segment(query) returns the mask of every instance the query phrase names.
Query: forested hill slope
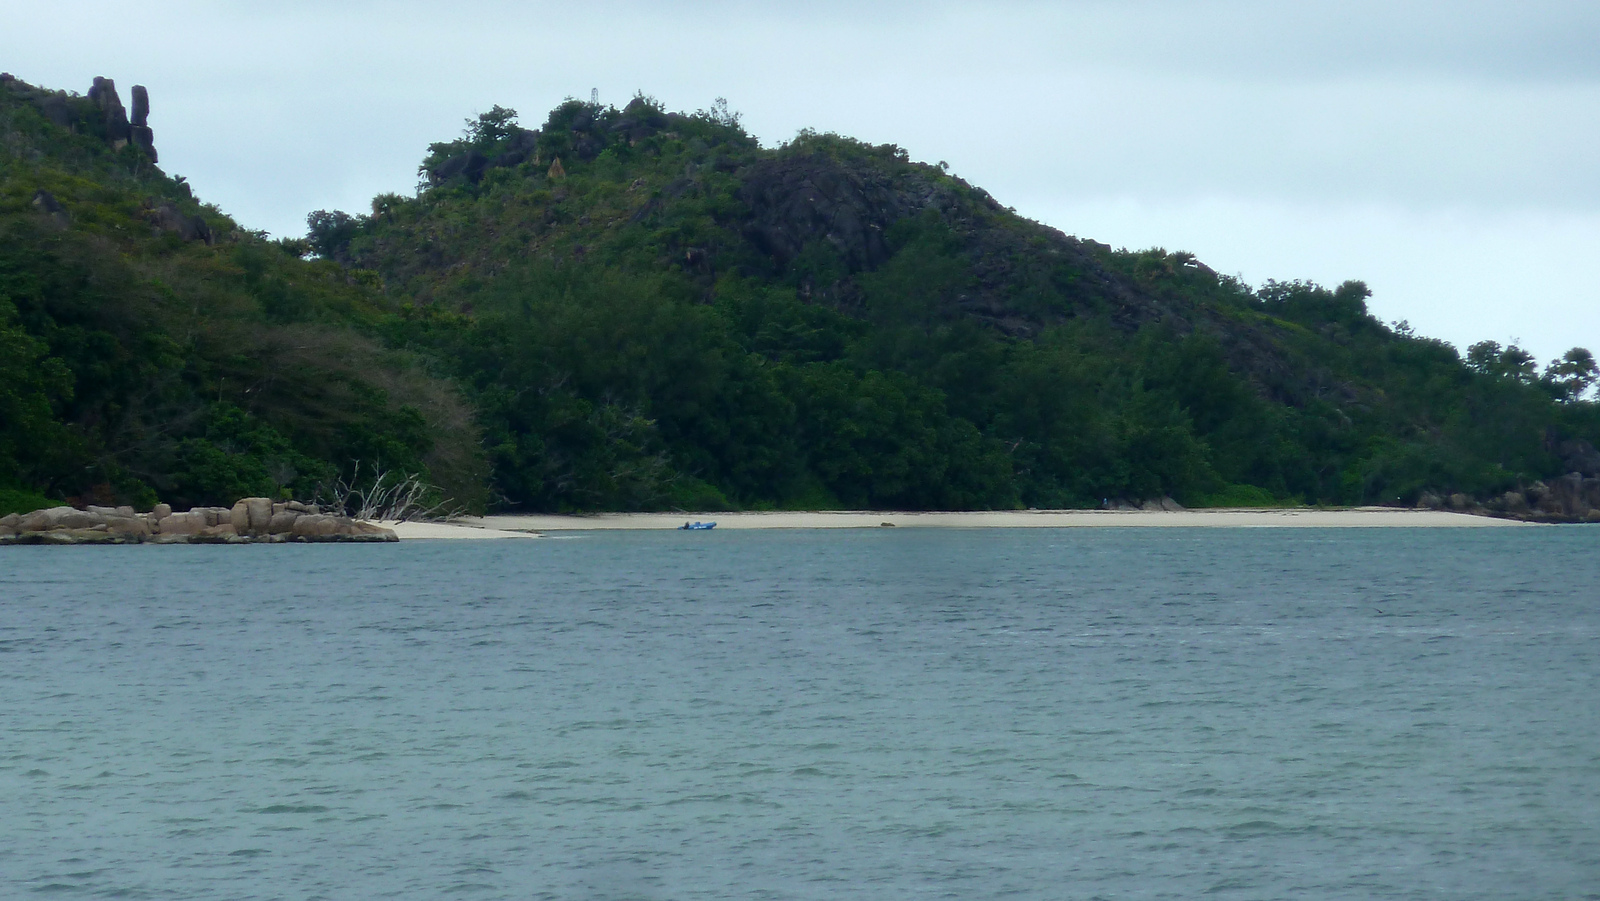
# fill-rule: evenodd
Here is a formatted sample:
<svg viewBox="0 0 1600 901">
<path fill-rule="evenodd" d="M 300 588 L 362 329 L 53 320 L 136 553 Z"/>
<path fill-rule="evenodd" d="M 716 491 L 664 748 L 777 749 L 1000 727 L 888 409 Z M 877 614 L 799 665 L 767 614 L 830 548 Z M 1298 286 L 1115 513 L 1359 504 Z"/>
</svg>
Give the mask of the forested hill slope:
<svg viewBox="0 0 1600 901">
<path fill-rule="evenodd" d="M 132 117 L 112 83 L 98 78 L 88 97 L 43 89 L 0 75 L 0 507 L 28 507 L 47 497 L 87 503 L 229 503 L 244 495 L 312 496 L 321 484 L 356 476 L 355 462 L 425 475 L 468 505 L 484 503 L 486 469 L 470 411 L 454 388 L 373 337 L 373 324 L 387 314 L 385 297 L 332 262 L 299 260 L 299 246 L 268 241 L 194 199 L 188 185 L 157 168 L 146 93 L 135 87 Z"/>
<path fill-rule="evenodd" d="M 1291 281 L 1252 289 L 1182 253 L 1117 251 L 1022 219 L 980 189 L 896 149 L 813 132 L 763 149 L 724 108 L 676 114 L 641 96 L 622 109 L 568 101 L 533 130 L 499 107 L 471 120 L 463 137 L 430 147 L 415 196 L 381 195 L 364 214 L 312 213 L 308 238 L 272 241 L 237 225 L 157 168 L 146 96 L 129 117 L 107 81 L 83 97 L 0 81 L 0 486 L 81 499 L 226 503 L 245 493 L 308 497 L 321 484 L 378 466 L 420 474 L 465 506 L 509 509 L 930 508 L 1080 507 L 1172 497 L 1186 504 L 1473 502 L 1571 516 L 1588 510 L 1545 498 L 1600 497 L 1600 413 L 1587 397 L 1594 361 L 1579 351 L 1541 370 L 1518 349 L 1482 343 L 1468 354 L 1374 320 L 1360 282 L 1329 289 Z"/>
<path fill-rule="evenodd" d="M 469 389 L 486 433 L 499 491 L 514 505 L 542 509 L 682 506 L 1071 507 L 1172 496 L 1187 504 L 1267 502 L 1410 503 L 1461 493 L 1485 501 L 1579 468 L 1598 430 L 1595 404 L 1583 399 L 1594 364 L 1582 351 L 1540 373 L 1520 349 L 1481 344 L 1464 361 L 1451 346 L 1382 324 L 1367 312 L 1365 286 L 1270 283 L 1256 291 L 1182 253 L 1117 251 L 1025 220 L 940 166 L 912 163 L 904 150 L 809 132 L 778 148 L 762 148 L 723 107 L 684 116 L 640 96 L 622 109 L 568 101 L 532 130 L 499 106 L 470 122 L 463 138 L 430 147 L 417 197 L 378 196 L 369 214 L 313 213 L 309 238 L 317 254 L 379 280 L 400 314 L 386 332 L 392 342 L 433 356 Z"/>
</svg>

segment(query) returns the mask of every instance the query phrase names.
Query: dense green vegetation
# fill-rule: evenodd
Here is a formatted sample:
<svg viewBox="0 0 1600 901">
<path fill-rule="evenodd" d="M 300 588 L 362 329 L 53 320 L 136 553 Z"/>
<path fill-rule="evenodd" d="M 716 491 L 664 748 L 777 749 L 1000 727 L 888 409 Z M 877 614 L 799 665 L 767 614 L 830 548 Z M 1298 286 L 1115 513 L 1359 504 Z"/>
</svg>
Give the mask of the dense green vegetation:
<svg viewBox="0 0 1600 901">
<path fill-rule="evenodd" d="M 220 213 L 193 201 L 187 185 L 164 175 L 133 147 L 112 150 L 96 132 L 96 113 L 85 98 L 52 95 L 81 112 L 69 129 L 46 120 L 35 101 L 44 92 L 13 82 L 0 85 L 0 374 L 0 487 L 92 502 L 230 502 L 241 495 L 314 495 L 319 483 L 354 468 L 354 460 L 424 474 L 469 504 L 483 504 L 485 470 L 469 411 L 451 386 L 428 376 L 411 356 L 384 348 L 370 329 L 384 314 L 380 296 L 332 262 L 305 262 L 296 251 L 240 229 Z"/>
<path fill-rule="evenodd" d="M 1251 289 L 1181 253 L 1116 251 L 1024 220 L 940 167 L 911 162 L 903 150 L 809 132 L 778 148 L 762 148 L 723 106 L 691 115 L 668 113 L 643 96 L 621 109 L 568 101 L 533 131 L 500 106 L 470 121 L 462 138 L 430 147 L 416 196 L 380 195 L 368 213 L 313 212 L 307 239 L 273 242 L 241 230 L 136 155 L 47 123 L 19 96 L 0 97 L 0 223 L 1 479 L 37 492 L 218 501 L 242 493 L 303 493 L 359 459 L 422 473 L 468 505 L 544 510 L 881 507 L 940 508 L 1082 507 L 1171 496 L 1186 504 L 1412 503 L 1425 491 L 1486 496 L 1564 471 L 1558 449 L 1566 438 L 1600 439 L 1592 357 L 1577 351 L 1541 370 L 1520 349 L 1480 343 L 1467 354 L 1371 317 L 1359 281 L 1330 289 L 1293 281 Z M 151 228 L 148 211 L 163 201 L 204 217 L 217 238 L 210 244 Z M 30 204 L 40 189 L 61 200 L 68 223 Z"/>
</svg>

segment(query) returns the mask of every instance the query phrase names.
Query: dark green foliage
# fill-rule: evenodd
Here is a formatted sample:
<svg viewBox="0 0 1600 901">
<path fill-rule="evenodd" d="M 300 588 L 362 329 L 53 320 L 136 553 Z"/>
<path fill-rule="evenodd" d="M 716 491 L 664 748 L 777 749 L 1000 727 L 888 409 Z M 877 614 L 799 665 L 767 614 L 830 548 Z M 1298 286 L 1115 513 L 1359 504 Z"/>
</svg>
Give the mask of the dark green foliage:
<svg viewBox="0 0 1600 901">
<path fill-rule="evenodd" d="M 307 238 L 270 242 L 241 231 L 147 164 L 41 121 L 26 104 L 0 104 L 0 136 L 11 149 L 0 199 L 0 460 L 15 485 L 65 496 L 161 494 L 196 501 L 239 493 L 300 495 L 358 462 L 426 473 L 457 497 L 540 510 L 886 507 L 939 508 L 1081 507 L 1170 496 L 1190 505 L 1411 502 L 1425 492 L 1488 495 L 1560 473 L 1563 441 L 1600 439 L 1593 356 L 1578 348 L 1540 371 L 1525 351 L 1484 342 L 1467 353 L 1376 321 L 1365 284 L 1270 283 L 1255 291 L 1182 253 L 1115 251 L 1023 220 L 942 168 L 912 163 L 903 149 L 808 132 L 779 148 L 762 149 L 723 102 L 686 116 L 639 95 L 622 110 L 569 99 L 532 130 L 501 106 L 469 120 L 461 138 L 429 146 L 418 196 L 380 195 L 367 215 L 313 212 Z M 216 247 L 151 229 L 159 202 L 207 217 Z M 29 201 L 43 188 L 62 201 L 69 223 Z"/>
<path fill-rule="evenodd" d="M 143 155 L 129 156 L 45 121 L 14 81 L 0 91 L 0 202 L 0 486 L 93 502 L 229 503 L 246 493 L 310 498 L 319 483 L 362 462 L 424 475 L 470 506 L 484 503 L 483 466 L 470 416 L 450 387 L 426 375 L 414 361 L 365 336 L 386 314 L 384 301 L 366 281 L 330 262 L 304 262 L 302 249 L 242 231 L 214 211 L 193 202 L 186 186 L 155 169 Z M 181 225 L 197 214 L 206 220 L 211 239 L 185 238 Z"/>
<path fill-rule="evenodd" d="M 170 489 L 164 494 L 174 504 L 185 506 L 202 503 L 211 498 L 258 496 L 294 498 L 311 496 L 319 485 L 332 479 L 335 467 L 299 453 L 289 440 L 242 409 L 221 402 L 210 407 L 199 435 L 178 442 L 170 469 Z"/>
<path fill-rule="evenodd" d="M 1584 348 L 1572 348 L 1559 359 L 1551 362 L 1547 367 L 1542 381 L 1558 400 L 1567 402 L 1578 401 L 1593 387 L 1600 376 L 1600 368 L 1591 352 Z"/>
<path fill-rule="evenodd" d="M 1595 436 L 1593 404 L 1581 399 L 1595 376 L 1579 356 L 1555 365 L 1541 378 L 1513 347 L 1461 360 L 1450 347 L 1379 324 L 1366 309 L 1367 286 L 1270 282 L 1258 291 L 1210 271 L 1188 253 L 1117 252 L 1022 221 L 944 170 L 911 163 L 902 149 L 807 132 L 777 150 L 761 150 L 724 107 L 684 117 L 640 96 L 623 110 L 568 100 L 536 131 L 523 130 L 499 107 L 469 123 L 463 139 L 433 146 L 422 170 L 435 182 L 415 199 L 386 198 L 348 243 L 349 265 L 375 271 L 410 311 L 390 339 L 434 354 L 472 390 L 489 436 L 497 488 L 512 505 L 544 509 L 638 509 L 679 505 L 689 485 L 702 505 L 934 507 L 1086 506 L 1171 495 L 1188 504 L 1410 502 L 1423 491 L 1487 493 L 1553 473 L 1552 440 Z"/>
<path fill-rule="evenodd" d="M 846 507 L 902 509 L 973 509 L 1014 507 L 1017 501 L 1006 454 L 996 442 L 985 439 L 971 422 L 947 415 L 941 395 L 901 373 L 873 371 L 860 373 L 842 364 L 815 363 L 787 374 L 788 392 L 795 398 L 797 409 L 796 435 L 810 469 L 830 496 Z"/>
<path fill-rule="evenodd" d="M 53 500 L 35 492 L 0 487 L 0 516 L 26 513 L 41 509 L 63 505 L 63 501 Z"/>
<path fill-rule="evenodd" d="M 332 211 L 318 210 L 307 215 L 308 234 L 305 240 L 313 253 L 328 259 L 341 260 L 345 258 L 348 246 L 359 230 L 360 223 L 357 219 L 342 211 Z"/>
</svg>

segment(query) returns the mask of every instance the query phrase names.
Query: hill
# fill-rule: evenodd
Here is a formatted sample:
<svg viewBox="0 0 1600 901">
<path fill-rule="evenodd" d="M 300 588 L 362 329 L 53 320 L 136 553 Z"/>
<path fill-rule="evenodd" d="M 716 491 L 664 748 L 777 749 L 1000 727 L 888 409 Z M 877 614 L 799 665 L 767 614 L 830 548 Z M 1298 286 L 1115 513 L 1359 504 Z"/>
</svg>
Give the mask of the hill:
<svg viewBox="0 0 1600 901">
<path fill-rule="evenodd" d="M 485 469 L 470 410 L 453 386 L 428 375 L 413 356 L 385 348 L 371 326 L 387 313 L 384 297 L 332 262 L 299 260 L 298 250 L 244 229 L 157 168 L 146 93 L 137 87 L 134 125 L 111 83 L 99 78 L 88 97 L 46 90 L 0 75 L 0 489 L 30 493 L 7 506 L 30 506 L 41 495 L 87 503 L 153 503 L 157 496 L 183 507 L 258 495 L 311 497 L 320 485 L 357 475 L 354 462 L 425 475 L 468 505 L 483 505 Z"/>
<path fill-rule="evenodd" d="M 300 494 L 373 463 L 421 474 L 470 506 L 534 510 L 1085 507 L 1173 498 L 1187 505 L 1321 503 L 1456 504 L 1575 517 L 1600 504 L 1600 413 L 1588 398 L 1594 360 L 1579 349 L 1541 369 L 1521 350 L 1482 342 L 1467 353 L 1374 319 L 1359 281 L 1330 288 L 1294 281 L 1251 288 L 1180 252 L 1117 250 L 1028 221 L 941 166 L 912 162 L 905 150 L 807 131 L 781 147 L 762 147 L 724 106 L 681 115 L 641 95 L 621 109 L 569 100 L 532 130 L 500 106 L 469 121 L 462 137 L 430 146 L 415 196 L 380 195 L 367 213 L 313 212 L 306 240 L 271 241 L 241 228 L 156 169 L 153 142 L 127 140 L 106 101 L 41 91 L 11 79 L 0 92 L 1 339 L 11 346 L 0 461 L 12 460 L 15 488 L 79 496 L 152 492 L 220 504 L 246 480 L 254 493 Z"/>
<path fill-rule="evenodd" d="M 903 149 L 808 132 L 777 148 L 762 148 L 723 107 L 685 116 L 640 96 L 622 109 L 568 101 L 532 130 L 499 106 L 470 122 L 462 138 L 430 147 L 417 197 L 379 196 L 368 214 L 314 213 L 309 238 L 319 254 L 377 278 L 401 312 L 389 340 L 448 362 L 447 371 L 471 387 L 502 490 L 513 504 L 538 509 L 678 506 L 1071 507 L 1172 496 L 1186 503 L 1406 503 L 1458 494 L 1486 500 L 1565 472 L 1596 434 L 1595 404 L 1580 399 L 1594 375 L 1585 351 L 1540 373 L 1520 349 L 1481 344 L 1465 360 L 1450 346 L 1377 321 L 1366 309 L 1366 286 L 1273 282 L 1256 291 L 1182 253 L 1116 251 L 1021 218 L 941 166 L 913 163 Z"/>
</svg>

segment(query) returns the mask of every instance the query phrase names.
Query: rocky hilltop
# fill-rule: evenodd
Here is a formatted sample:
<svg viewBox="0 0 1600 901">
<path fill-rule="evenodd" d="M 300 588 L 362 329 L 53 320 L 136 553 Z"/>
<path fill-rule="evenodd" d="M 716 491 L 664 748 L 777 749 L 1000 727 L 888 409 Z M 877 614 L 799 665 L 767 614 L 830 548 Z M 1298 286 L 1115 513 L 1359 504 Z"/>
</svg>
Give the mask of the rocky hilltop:
<svg viewBox="0 0 1600 901">
<path fill-rule="evenodd" d="M 133 107 L 131 114 L 123 104 L 113 80 L 102 76 L 95 77 L 87 95 L 82 96 L 36 87 L 20 81 L 9 73 L 0 73 L 0 90 L 6 90 L 32 104 L 53 125 L 71 132 L 91 135 L 103 140 L 114 152 L 132 144 L 153 164 L 159 161 L 154 144 L 154 132 L 149 125 L 150 103 L 147 87 L 137 84 L 131 89 Z"/>
</svg>

